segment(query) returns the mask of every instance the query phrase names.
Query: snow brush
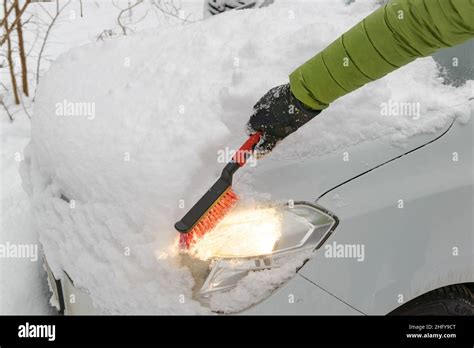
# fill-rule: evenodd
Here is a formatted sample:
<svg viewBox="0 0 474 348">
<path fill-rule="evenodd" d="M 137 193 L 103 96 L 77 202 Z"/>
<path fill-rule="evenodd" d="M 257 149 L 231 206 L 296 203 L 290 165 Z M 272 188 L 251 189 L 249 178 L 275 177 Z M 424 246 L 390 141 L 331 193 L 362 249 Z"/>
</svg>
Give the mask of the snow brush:
<svg viewBox="0 0 474 348">
<path fill-rule="evenodd" d="M 180 240 L 179 244 L 182 249 L 187 249 L 199 238 L 214 228 L 217 224 L 236 203 L 239 198 L 235 192 L 231 188 L 233 175 L 238 169 L 244 165 L 254 148 L 261 138 L 261 133 L 257 132 L 249 137 L 234 155 L 232 159 L 223 169 L 220 177 L 215 183 L 186 214 L 183 218 L 174 225 L 176 230 L 180 232 Z"/>
</svg>

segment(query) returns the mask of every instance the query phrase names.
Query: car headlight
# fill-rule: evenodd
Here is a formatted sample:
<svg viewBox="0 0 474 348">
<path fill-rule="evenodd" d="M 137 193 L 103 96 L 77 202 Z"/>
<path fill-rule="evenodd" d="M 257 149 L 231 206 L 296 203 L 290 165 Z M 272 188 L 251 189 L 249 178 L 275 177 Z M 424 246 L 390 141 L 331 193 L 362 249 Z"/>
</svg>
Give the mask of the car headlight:
<svg viewBox="0 0 474 348">
<path fill-rule="evenodd" d="M 195 297 L 217 311 L 229 312 L 241 310 L 256 302 L 287 280 L 310 258 L 313 251 L 321 246 L 339 223 L 336 217 L 319 206 L 304 202 L 295 202 L 294 204 L 276 205 L 259 209 L 235 211 L 226 216 L 215 228 L 198 241 L 183 259 L 191 270 L 196 281 Z M 245 304 L 239 298 L 238 305 L 229 305 L 233 300 L 232 291 L 236 292 L 240 284 L 246 287 L 251 296 Z M 256 272 L 261 272 L 261 278 L 256 285 L 257 289 L 249 290 L 245 280 L 252 274 L 254 278 Z M 219 301 L 213 301 L 214 296 Z"/>
</svg>

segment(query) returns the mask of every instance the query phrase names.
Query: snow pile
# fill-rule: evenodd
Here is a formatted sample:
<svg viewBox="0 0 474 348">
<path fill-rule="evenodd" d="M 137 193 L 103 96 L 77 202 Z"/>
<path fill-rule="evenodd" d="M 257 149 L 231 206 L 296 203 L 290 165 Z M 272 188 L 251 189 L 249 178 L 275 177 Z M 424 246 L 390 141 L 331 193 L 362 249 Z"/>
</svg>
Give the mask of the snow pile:
<svg viewBox="0 0 474 348">
<path fill-rule="evenodd" d="M 231 12 L 197 23 L 109 40 L 75 49 L 60 57 L 42 80 L 36 99 L 31 141 L 22 169 L 23 185 L 31 197 L 34 217 L 50 266 L 58 277 L 64 269 L 78 286 L 89 292 L 98 310 L 107 313 L 205 313 L 209 311 L 192 298 L 193 279 L 188 269 L 180 264 L 176 249 L 177 234 L 172 226 L 213 182 L 223 165 L 216 162 L 216 151 L 225 146 L 236 147 L 244 138 L 244 126 L 257 99 L 273 86 L 287 82 L 289 73 L 374 9 L 374 5 L 363 2 L 346 6 L 341 2 L 280 2 L 266 9 Z M 399 144 L 407 137 L 423 132 L 432 132 L 444 126 L 456 115 L 467 114 L 466 105 L 448 109 L 451 105 L 463 104 L 470 87 L 459 89 L 443 85 L 437 74 L 435 63 L 427 57 L 336 102 L 313 122 L 285 141 L 289 145 L 269 155 L 267 161 L 297 158 L 309 158 L 367 140 L 388 136 Z M 380 104 L 390 100 L 421 103 L 421 118 L 380 116 Z M 227 303 L 225 308 L 243 308 L 241 303 Z M 244 282 L 248 292 L 250 284 L 262 282 Z"/>
</svg>

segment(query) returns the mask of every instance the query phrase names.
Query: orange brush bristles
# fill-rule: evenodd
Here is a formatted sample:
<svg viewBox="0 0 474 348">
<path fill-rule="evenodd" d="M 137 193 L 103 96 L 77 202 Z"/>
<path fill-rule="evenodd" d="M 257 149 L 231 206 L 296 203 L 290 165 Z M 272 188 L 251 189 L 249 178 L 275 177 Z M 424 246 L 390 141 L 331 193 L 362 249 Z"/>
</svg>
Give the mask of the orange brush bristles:
<svg viewBox="0 0 474 348">
<path fill-rule="evenodd" d="M 235 205 L 239 198 L 235 192 L 230 189 L 223 194 L 209 210 L 201 218 L 191 230 L 187 233 L 181 233 L 179 243 L 181 248 L 187 249 L 198 239 L 208 232 L 212 230 L 231 208 Z"/>
</svg>

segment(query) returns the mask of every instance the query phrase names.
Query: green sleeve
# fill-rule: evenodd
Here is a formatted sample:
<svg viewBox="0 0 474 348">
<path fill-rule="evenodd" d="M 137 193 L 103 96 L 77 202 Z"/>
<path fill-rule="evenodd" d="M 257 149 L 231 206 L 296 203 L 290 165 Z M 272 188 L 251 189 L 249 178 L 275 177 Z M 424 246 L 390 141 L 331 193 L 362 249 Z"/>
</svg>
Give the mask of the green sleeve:
<svg viewBox="0 0 474 348">
<path fill-rule="evenodd" d="M 289 76 L 292 93 L 302 102 L 309 107 L 317 110 L 326 108 L 332 101 L 372 81 L 376 80 L 419 57 L 427 56 L 441 48 L 457 45 L 474 37 L 474 0 L 396 0 L 389 3 L 374 12 L 345 33 L 321 52 L 298 68 Z"/>
</svg>

